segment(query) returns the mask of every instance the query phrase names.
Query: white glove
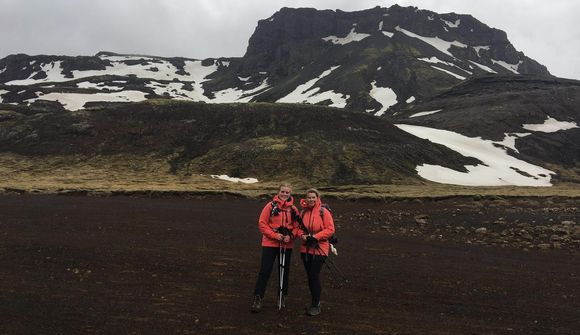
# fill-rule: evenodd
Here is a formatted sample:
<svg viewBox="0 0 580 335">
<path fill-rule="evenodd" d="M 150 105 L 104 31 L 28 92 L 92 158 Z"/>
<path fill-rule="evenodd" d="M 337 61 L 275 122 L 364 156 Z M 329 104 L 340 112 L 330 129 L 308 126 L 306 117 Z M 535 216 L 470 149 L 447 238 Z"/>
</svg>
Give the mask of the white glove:
<svg viewBox="0 0 580 335">
<path fill-rule="evenodd" d="M 338 252 L 334 245 L 332 244 L 330 244 L 330 249 L 331 253 L 332 253 L 337 256 L 338 256 Z"/>
</svg>

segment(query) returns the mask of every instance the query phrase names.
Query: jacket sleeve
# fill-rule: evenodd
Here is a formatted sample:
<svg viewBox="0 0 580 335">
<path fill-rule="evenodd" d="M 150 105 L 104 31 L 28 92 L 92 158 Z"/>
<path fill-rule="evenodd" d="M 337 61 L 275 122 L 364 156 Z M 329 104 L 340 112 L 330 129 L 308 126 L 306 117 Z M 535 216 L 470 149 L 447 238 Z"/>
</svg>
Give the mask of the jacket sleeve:
<svg viewBox="0 0 580 335">
<path fill-rule="evenodd" d="M 329 210 L 324 210 L 323 212 L 324 214 L 322 220 L 323 220 L 322 224 L 323 224 L 324 229 L 315 234 L 314 237 L 318 240 L 328 240 L 335 232 L 335 228 L 333 219 L 332 215 Z"/>
<path fill-rule="evenodd" d="M 266 205 L 263 209 L 260 215 L 258 223 L 258 227 L 261 233 L 268 238 L 275 240 L 277 240 L 277 234 L 272 228 L 269 224 L 271 208 L 271 204 L 266 204 Z"/>
</svg>

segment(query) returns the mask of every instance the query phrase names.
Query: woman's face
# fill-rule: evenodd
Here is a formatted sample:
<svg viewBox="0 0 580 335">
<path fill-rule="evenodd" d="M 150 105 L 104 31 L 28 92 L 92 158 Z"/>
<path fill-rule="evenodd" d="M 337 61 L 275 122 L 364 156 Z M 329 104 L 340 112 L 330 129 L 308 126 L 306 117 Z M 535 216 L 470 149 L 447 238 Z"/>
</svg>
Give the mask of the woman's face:
<svg viewBox="0 0 580 335">
<path fill-rule="evenodd" d="M 278 194 L 278 198 L 284 201 L 288 200 L 291 194 L 291 189 L 288 187 L 281 187 Z"/>
<path fill-rule="evenodd" d="M 316 202 L 318 197 L 316 193 L 310 192 L 312 193 L 307 193 L 306 198 L 306 202 L 309 207 L 311 207 L 315 206 Z"/>
</svg>

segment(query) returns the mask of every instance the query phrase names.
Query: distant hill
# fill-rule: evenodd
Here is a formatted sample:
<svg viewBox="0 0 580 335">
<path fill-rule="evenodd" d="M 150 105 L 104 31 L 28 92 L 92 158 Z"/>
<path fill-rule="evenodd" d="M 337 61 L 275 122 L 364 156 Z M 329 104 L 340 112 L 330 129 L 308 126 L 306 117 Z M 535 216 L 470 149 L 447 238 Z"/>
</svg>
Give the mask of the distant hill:
<svg viewBox="0 0 580 335">
<path fill-rule="evenodd" d="M 439 164 L 463 171 L 463 165 L 478 161 L 463 157 L 446 148 L 412 136 L 396 128 L 386 120 L 363 114 L 322 107 L 285 104 L 235 104 L 213 105 L 184 102 L 151 101 L 140 103 L 92 108 L 82 113 L 47 112 L 50 106 L 17 107 L 10 113 L 4 112 L 0 128 L 0 151 L 32 157 L 49 157 L 56 156 L 83 157 L 122 155 L 156 156 L 164 158 L 175 174 L 183 175 L 200 174 L 225 174 L 232 177 L 259 177 L 260 181 L 277 181 L 282 179 L 303 180 L 329 185 L 387 183 L 419 180 L 415 174 L 415 165 L 424 163 Z"/>
<path fill-rule="evenodd" d="M 555 180 L 577 180 L 580 175 L 580 106 L 580 81 L 554 78 L 545 78 L 529 76 L 495 76 L 478 77 L 460 84 L 441 94 L 400 109 L 390 119 L 394 122 L 447 130 L 473 138 L 480 138 L 491 141 L 495 141 L 495 145 L 507 151 L 510 155 L 555 170 Z"/>
</svg>

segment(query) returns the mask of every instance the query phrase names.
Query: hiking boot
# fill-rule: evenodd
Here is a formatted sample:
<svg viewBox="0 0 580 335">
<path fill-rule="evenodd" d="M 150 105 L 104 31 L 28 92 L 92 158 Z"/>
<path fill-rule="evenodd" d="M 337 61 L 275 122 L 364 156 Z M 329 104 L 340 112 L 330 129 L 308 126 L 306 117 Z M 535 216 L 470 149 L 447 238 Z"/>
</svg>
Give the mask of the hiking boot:
<svg viewBox="0 0 580 335">
<path fill-rule="evenodd" d="M 260 295 L 255 295 L 254 298 L 251 308 L 251 312 L 253 313 L 257 313 L 260 312 L 261 308 L 261 299 Z"/>
<path fill-rule="evenodd" d="M 320 302 L 316 304 L 313 304 L 309 307 L 308 308 L 306 314 L 310 316 L 316 316 L 320 314 L 321 312 L 321 307 Z"/>
</svg>

